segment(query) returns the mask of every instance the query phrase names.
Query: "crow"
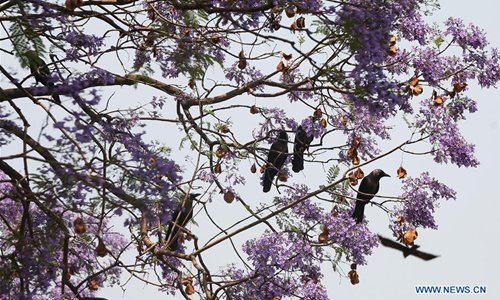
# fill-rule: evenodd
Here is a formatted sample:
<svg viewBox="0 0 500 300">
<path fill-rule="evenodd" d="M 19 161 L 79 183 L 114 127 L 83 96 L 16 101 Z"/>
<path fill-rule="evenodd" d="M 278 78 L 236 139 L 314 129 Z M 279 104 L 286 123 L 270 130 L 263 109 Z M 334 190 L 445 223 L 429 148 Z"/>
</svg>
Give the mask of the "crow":
<svg viewBox="0 0 500 300">
<path fill-rule="evenodd" d="M 304 169 L 304 160 L 303 156 L 306 149 L 307 149 L 314 138 L 314 136 L 308 136 L 307 134 L 301 126 L 299 126 L 296 131 L 294 143 L 294 150 L 292 162 L 292 170 L 297 173 Z"/>
<path fill-rule="evenodd" d="M 274 178 L 285 162 L 288 154 L 288 136 L 285 130 L 281 130 L 279 133 L 278 139 L 272 144 L 268 156 L 266 166 L 264 174 L 262 178 L 263 184 L 263 192 L 269 192 Z"/>
<path fill-rule="evenodd" d="M 33 50 L 28 51 L 24 52 L 24 56 L 26 59 L 29 66 L 30 70 L 36 81 L 42 84 L 48 88 L 52 92 L 54 88 L 54 83 L 50 79 L 51 73 L 50 75 L 50 70 L 48 66 L 44 60 Z M 60 98 L 58 94 L 52 93 L 52 97 L 56 103 L 61 104 Z"/>
<path fill-rule="evenodd" d="M 384 237 L 378 235 L 378 237 L 383 245 L 387 247 L 395 249 L 403 252 L 403 255 L 405 258 L 411 255 L 415 256 L 427 261 L 435 258 L 439 256 L 417 250 L 420 246 L 416 245 L 414 245 L 411 247 L 406 246 L 402 244 Z"/>
<path fill-rule="evenodd" d="M 391 177 L 380 169 L 375 169 L 369 174 L 363 178 L 359 187 L 357 197 L 355 198 L 360 199 L 356 201 L 355 208 L 353 214 L 353 218 L 355 218 L 357 223 L 361 223 L 363 219 L 365 206 L 374 196 L 378 192 L 379 188 L 379 180 L 383 177 Z"/>
<path fill-rule="evenodd" d="M 166 236 L 168 243 L 168 248 L 173 251 L 177 251 L 179 246 L 178 242 L 179 234 L 179 230 L 182 230 L 185 226 L 191 219 L 193 214 L 193 202 L 199 194 L 188 194 L 190 195 L 179 203 L 179 207 L 173 212 L 172 218 L 167 229 Z"/>
</svg>

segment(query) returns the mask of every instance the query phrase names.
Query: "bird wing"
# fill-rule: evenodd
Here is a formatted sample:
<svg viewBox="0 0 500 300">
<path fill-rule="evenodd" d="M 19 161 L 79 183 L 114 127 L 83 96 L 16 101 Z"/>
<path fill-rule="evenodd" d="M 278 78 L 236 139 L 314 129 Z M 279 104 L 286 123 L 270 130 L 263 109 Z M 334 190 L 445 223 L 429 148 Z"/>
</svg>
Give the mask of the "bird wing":
<svg viewBox="0 0 500 300">
<path fill-rule="evenodd" d="M 409 255 L 413 255 L 427 261 L 435 258 L 439 256 L 437 255 L 436 255 L 424 252 L 416 249 L 420 246 L 418 246 L 411 248 L 387 238 L 382 237 L 381 235 L 377 235 L 379 239 L 381 242 L 381 244 L 387 247 L 402 251 L 405 256 L 405 257 Z"/>
</svg>

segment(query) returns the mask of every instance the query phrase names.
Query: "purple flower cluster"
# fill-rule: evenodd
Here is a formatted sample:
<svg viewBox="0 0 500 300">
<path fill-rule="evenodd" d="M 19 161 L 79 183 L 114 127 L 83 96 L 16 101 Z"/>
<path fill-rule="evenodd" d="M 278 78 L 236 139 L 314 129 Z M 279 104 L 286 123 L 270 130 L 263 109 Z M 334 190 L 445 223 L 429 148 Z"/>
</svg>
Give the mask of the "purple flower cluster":
<svg viewBox="0 0 500 300">
<path fill-rule="evenodd" d="M 422 102 L 420 113 L 417 117 L 417 122 L 416 126 L 420 128 L 430 135 L 429 139 L 433 147 L 433 152 L 434 160 L 439 163 L 446 163 L 449 161 L 457 166 L 476 167 L 479 163 L 474 154 L 474 145 L 467 143 L 465 139 L 461 134 L 456 121 L 459 117 L 463 118 L 462 109 L 467 109 L 472 112 L 476 109 L 474 103 L 467 104 L 453 103 L 453 101 L 461 101 L 459 100 L 450 99 L 452 102 L 449 113 L 446 106 L 436 106 L 425 101 Z"/>
<path fill-rule="evenodd" d="M 408 178 L 403 181 L 402 190 L 405 192 L 400 196 L 405 200 L 402 204 L 394 208 L 394 217 L 403 217 L 404 222 L 395 223 L 390 225 L 394 235 L 399 238 L 403 232 L 410 228 L 415 228 L 419 227 L 437 229 L 437 225 L 433 215 L 436 205 L 440 199 L 456 199 L 456 193 L 451 189 L 430 176 L 428 172 L 424 172 L 417 178 Z"/>
</svg>

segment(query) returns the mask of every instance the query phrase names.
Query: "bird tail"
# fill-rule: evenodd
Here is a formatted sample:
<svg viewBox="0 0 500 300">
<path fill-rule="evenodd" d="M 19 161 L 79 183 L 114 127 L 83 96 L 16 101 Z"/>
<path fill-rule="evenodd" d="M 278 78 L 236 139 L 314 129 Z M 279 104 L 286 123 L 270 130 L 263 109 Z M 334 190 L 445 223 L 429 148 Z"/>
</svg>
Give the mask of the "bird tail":
<svg viewBox="0 0 500 300">
<path fill-rule="evenodd" d="M 356 223 L 361 223 L 363 219 L 364 214 L 364 210 L 366 203 L 361 201 L 356 201 L 354 211 L 352 216 L 356 219 Z"/>
<path fill-rule="evenodd" d="M 267 167 L 264 173 L 262 181 L 263 181 L 263 192 L 267 193 L 268 192 L 270 191 L 272 184 L 273 180 L 277 173 L 277 170 L 272 167 Z"/>
<path fill-rule="evenodd" d="M 304 161 L 303 154 L 295 152 L 294 151 L 294 156 L 292 160 L 292 169 L 296 174 L 304 169 Z"/>
</svg>

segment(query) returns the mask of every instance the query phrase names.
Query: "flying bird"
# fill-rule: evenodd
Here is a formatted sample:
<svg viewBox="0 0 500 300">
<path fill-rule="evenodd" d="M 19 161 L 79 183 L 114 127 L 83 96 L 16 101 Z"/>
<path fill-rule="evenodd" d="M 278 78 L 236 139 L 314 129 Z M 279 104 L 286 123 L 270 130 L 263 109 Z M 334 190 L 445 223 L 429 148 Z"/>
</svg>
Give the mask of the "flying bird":
<svg viewBox="0 0 500 300">
<path fill-rule="evenodd" d="M 297 173 L 304 169 L 304 160 L 303 156 L 306 149 L 308 149 L 310 144 L 314 138 L 314 136 L 308 136 L 307 134 L 301 126 L 299 126 L 296 131 L 294 143 L 294 150 L 292 162 L 292 170 Z"/>
<path fill-rule="evenodd" d="M 412 248 L 387 238 L 381 237 L 383 236 L 377 235 L 380 240 L 382 245 L 386 246 L 387 247 L 395 249 L 400 251 L 403 252 L 403 256 L 406 258 L 410 255 L 412 255 L 427 261 L 435 258 L 439 256 L 432 254 L 424 252 L 417 250 L 420 246 L 416 245 L 413 245 Z"/>
<path fill-rule="evenodd" d="M 36 81 L 42 84 L 48 88 L 51 93 L 54 88 L 54 83 L 50 79 L 51 76 L 49 67 L 43 59 L 33 50 L 28 51 L 24 52 L 24 56 L 26 59 L 31 72 L 34 77 Z M 61 104 L 60 98 L 58 94 L 52 93 L 52 97 L 56 103 Z"/>
<path fill-rule="evenodd" d="M 285 162 L 288 154 L 288 136 L 285 130 L 281 130 L 279 133 L 278 139 L 272 144 L 268 156 L 266 166 L 264 174 L 262 178 L 263 186 L 263 192 L 269 192 L 274 178 Z"/>
<path fill-rule="evenodd" d="M 171 220 L 167 229 L 166 236 L 168 243 L 168 248 L 173 251 L 177 251 L 179 246 L 178 242 L 179 234 L 179 230 L 185 227 L 187 223 L 191 220 L 193 213 L 193 202 L 199 194 L 189 194 L 189 196 L 185 198 L 185 201 L 181 202 L 178 207 L 174 212 Z"/>
<path fill-rule="evenodd" d="M 355 218 L 357 223 L 361 223 L 363 219 L 365 206 L 374 196 L 378 192 L 379 188 L 379 180 L 383 177 L 391 177 L 380 169 L 375 169 L 369 174 L 363 178 L 359 187 L 357 197 L 355 198 L 360 199 L 356 201 L 355 208 L 353 214 L 353 218 Z"/>
</svg>

